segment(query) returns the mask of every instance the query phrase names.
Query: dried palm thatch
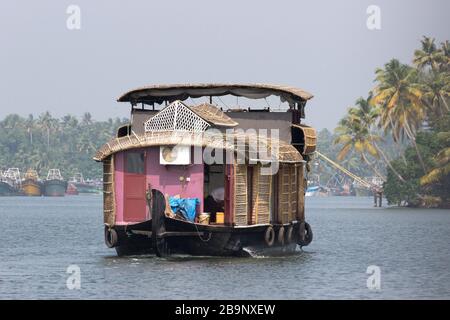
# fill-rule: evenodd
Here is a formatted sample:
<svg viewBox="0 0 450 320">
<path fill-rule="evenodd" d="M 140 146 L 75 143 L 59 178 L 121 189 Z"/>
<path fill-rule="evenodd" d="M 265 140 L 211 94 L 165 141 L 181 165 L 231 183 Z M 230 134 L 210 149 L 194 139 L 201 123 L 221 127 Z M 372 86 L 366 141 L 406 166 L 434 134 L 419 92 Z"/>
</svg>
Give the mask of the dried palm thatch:
<svg viewBox="0 0 450 320">
<path fill-rule="evenodd" d="M 132 131 L 130 135 L 112 139 L 98 150 L 93 159 L 97 161 L 102 161 L 114 153 L 136 148 L 167 145 L 182 145 L 202 147 L 207 147 L 213 149 L 220 149 L 233 152 L 245 157 L 249 161 L 265 163 L 269 162 L 296 163 L 304 161 L 299 152 L 291 145 L 283 141 L 253 134 L 246 134 L 241 132 L 237 132 L 225 135 L 217 132 L 203 132 L 199 133 L 180 131 L 148 132 L 141 134 L 137 134 Z"/>
<path fill-rule="evenodd" d="M 183 84 L 161 85 L 155 85 L 147 86 L 135 89 L 128 92 L 119 97 L 117 101 L 122 102 L 130 102 L 134 104 L 141 103 L 145 103 L 149 104 L 156 103 L 160 104 L 166 101 L 185 100 L 189 98 L 196 98 L 204 96 L 220 96 L 227 95 L 242 96 L 248 98 L 259 99 L 274 95 L 279 96 L 282 102 L 288 102 L 291 107 L 294 107 L 296 103 L 301 103 L 314 97 L 311 94 L 301 89 L 289 86 L 265 84 L 232 84 L 218 83 L 204 84 Z"/>
<path fill-rule="evenodd" d="M 206 121 L 216 126 L 225 127 L 234 127 L 238 125 L 238 123 L 232 119 L 217 107 L 207 103 L 205 103 L 195 106 L 191 106 L 190 109 L 200 117 Z"/>
</svg>

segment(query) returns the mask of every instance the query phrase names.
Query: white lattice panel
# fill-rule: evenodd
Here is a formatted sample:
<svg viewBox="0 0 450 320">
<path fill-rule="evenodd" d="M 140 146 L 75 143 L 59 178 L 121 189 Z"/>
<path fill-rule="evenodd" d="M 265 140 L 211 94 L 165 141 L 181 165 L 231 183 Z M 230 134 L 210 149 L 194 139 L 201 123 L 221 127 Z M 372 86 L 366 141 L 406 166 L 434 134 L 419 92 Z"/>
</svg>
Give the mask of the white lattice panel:
<svg viewBox="0 0 450 320">
<path fill-rule="evenodd" d="M 174 131 L 203 132 L 210 126 L 209 123 L 204 120 L 192 111 L 180 101 L 175 101 L 161 111 L 153 117 L 144 123 L 146 133 L 147 132 Z"/>
</svg>

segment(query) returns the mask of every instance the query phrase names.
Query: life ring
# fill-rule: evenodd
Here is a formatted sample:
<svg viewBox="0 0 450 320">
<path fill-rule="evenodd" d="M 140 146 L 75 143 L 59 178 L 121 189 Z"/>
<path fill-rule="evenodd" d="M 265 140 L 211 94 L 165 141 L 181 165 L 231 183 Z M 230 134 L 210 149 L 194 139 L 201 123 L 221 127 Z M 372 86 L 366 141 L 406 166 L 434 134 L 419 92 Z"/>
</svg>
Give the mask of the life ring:
<svg viewBox="0 0 450 320">
<path fill-rule="evenodd" d="M 107 247 L 112 248 L 116 246 L 118 241 L 118 235 L 115 229 L 110 229 L 112 228 L 105 227 L 105 242 L 107 246 Z"/>
<path fill-rule="evenodd" d="M 281 226 L 278 231 L 278 234 L 277 241 L 280 245 L 284 245 L 285 239 L 285 230 L 284 226 Z"/>
<path fill-rule="evenodd" d="M 264 239 L 267 246 L 271 247 L 274 243 L 275 239 L 275 232 L 272 226 L 270 226 L 266 228 Z"/>
<path fill-rule="evenodd" d="M 285 239 L 285 242 L 289 244 L 293 242 L 294 233 L 294 229 L 292 225 L 289 225 L 287 228 Z"/>
<path fill-rule="evenodd" d="M 313 234 L 312 230 L 310 226 L 307 222 L 301 222 L 299 225 L 298 229 L 299 231 L 298 243 L 301 247 L 309 245 L 312 242 L 313 238 Z"/>
</svg>

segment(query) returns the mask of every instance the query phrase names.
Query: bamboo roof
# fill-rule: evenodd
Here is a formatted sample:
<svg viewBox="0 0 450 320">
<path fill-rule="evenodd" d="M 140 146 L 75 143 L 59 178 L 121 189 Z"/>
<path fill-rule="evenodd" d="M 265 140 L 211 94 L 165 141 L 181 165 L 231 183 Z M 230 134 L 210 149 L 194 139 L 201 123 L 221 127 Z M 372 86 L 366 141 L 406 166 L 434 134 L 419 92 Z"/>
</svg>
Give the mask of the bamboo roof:
<svg viewBox="0 0 450 320">
<path fill-rule="evenodd" d="M 302 157 L 295 147 L 283 141 L 253 134 L 246 134 L 239 131 L 225 136 L 221 133 L 215 132 L 212 133 L 208 132 L 197 133 L 189 132 L 165 131 L 167 132 L 148 132 L 141 134 L 133 133 L 123 137 L 114 138 L 100 148 L 95 155 L 93 159 L 97 161 L 102 161 L 111 155 L 119 152 L 136 148 L 169 145 L 187 145 L 232 151 L 239 154 L 243 154 L 246 159 L 259 162 L 269 162 L 274 161 L 292 163 L 296 163 L 304 161 Z M 257 153 L 255 148 L 259 148 L 263 152 Z"/>
<path fill-rule="evenodd" d="M 215 106 L 207 103 L 204 103 L 199 105 L 189 107 L 193 112 L 206 121 L 217 126 L 226 127 L 234 127 L 238 125 L 238 123 L 232 119 L 221 110 Z"/>
<path fill-rule="evenodd" d="M 248 98 L 257 99 L 265 98 L 272 95 L 279 96 L 282 102 L 288 102 L 291 107 L 294 107 L 296 103 L 300 103 L 311 99 L 313 95 L 301 89 L 289 86 L 266 84 L 236 84 L 216 83 L 204 84 L 183 84 L 161 85 L 153 85 L 141 87 L 127 92 L 118 98 L 117 101 L 122 102 L 131 102 L 132 104 L 143 103 L 151 104 L 156 103 L 160 104 L 166 101 L 185 100 L 189 98 L 196 98 L 206 96 L 218 96 L 229 95 L 240 96 Z"/>
</svg>

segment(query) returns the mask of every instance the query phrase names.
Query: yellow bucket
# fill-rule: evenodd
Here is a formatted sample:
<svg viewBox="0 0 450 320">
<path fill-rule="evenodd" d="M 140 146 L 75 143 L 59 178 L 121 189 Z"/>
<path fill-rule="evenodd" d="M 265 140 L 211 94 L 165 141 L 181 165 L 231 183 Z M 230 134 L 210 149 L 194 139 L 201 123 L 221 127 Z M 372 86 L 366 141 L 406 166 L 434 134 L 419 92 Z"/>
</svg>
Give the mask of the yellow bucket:
<svg viewBox="0 0 450 320">
<path fill-rule="evenodd" d="M 210 213 L 203 213 L 199 215 L 199 223 L 202 224 L 209 224 L 210 217 Z"/>
<path fill-rule="evenodd" d="M 217 212 L 216 215 L 216 223 L 219 224 L 224 224 L 224 212 Z"/>
</svg>

